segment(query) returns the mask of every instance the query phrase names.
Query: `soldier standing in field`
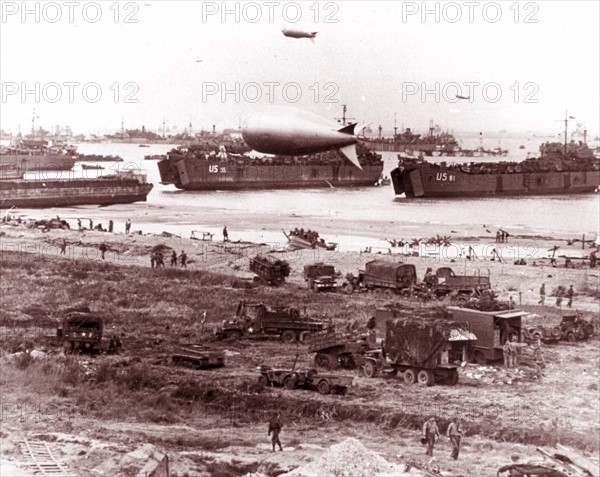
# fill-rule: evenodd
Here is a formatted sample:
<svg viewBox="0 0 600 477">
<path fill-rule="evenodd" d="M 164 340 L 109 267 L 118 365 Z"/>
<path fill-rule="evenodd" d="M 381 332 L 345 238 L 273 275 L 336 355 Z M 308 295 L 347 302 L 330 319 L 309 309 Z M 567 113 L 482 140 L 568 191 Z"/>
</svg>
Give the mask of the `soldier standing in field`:
<svg viewBox="0 0 600 477">
<path fill-rule="evenodd" d="M 545 288 L 545 283 L 542 283 L 539 293 L 540 295 L 540 299 L 538 303 L 538 304 L 543 305 L 545 304 L 545 297 L 546 293 Z"/>
<path fill-rule="evenodd" d="M 571 308 L 572 306 L 573 298 L 574 294 L 573 285 L 570 285 L 570 287 L 567 291 L 567 299 L 568 297 L 567 307 Z"/>
<path fill-rule="evenodd" d="M 437 437 L 439 437 L 439 430 L 436 422 L 434 417 L 432 417 L 426 421 L 423 426 L 423 437 L 426 441 L 427 445 L 426 455 L 433 456 L 433 450 Z"/>
<path fill-rule="evenodd" d="M 268 432 L 268 436 L 272 434 L 271 440 L 272 444 L 272 451 L 275 452 L 276 443 L 279 447 L 280 451 L 283 451 L 282 446 L 279 437 L 282 427 L 282 425 L 280 417 L 280 413 L 277 413 L 276 417 L 269 422 Z"/>
<path fill-rule="evenodd" d="M 455 417 L 448 427 L 447 432 L 447 436 L 450 440 L 453 448 L 452 451 L 451 456 L 454 460 L 458 460 L 460 450 L 463 431 L 459 417 Z"/>
</svg>

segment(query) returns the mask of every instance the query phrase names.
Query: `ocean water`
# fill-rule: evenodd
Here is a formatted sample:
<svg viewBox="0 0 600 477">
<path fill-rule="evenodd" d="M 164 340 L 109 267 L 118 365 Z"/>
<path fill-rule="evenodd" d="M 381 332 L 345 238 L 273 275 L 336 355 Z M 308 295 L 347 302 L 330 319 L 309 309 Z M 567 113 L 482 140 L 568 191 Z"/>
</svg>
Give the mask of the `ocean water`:
<svg viewBox="0 0 600 477">
<path fill-rule="evenodd" d="M 82 170 L 79 163 L 70 175 L 92 177 L 125 168 L 145 171 L 149 181 L 155 186 L 145 203 L 101 207 L 85 206 L 47 210 L 41 209 L 19 210 L 22 215 L 39 218 L 58 215 L 69 220 L 93 218 L 95 223 L 114 220 L 117 228 L 129 218 L 145 232 L 159 233 L 165 231 L 188 237 L 193 230 L 213 232 L 220 239 L 223 225 L 227 225 L 232 238 L 285 245 L 286 240 L 281 230 L 303 227 L 319 231 L 325 240 L 337 242 L 345 250 L 361 250 L 366 246 L 387 251 L 387 238 L 404 239 L 440 235 L 488 237 L 493 241 L 498 227 L 508 231 L 514 236 L 520 234 L 580 238 L 595 238 L 599 232 L 600 202 L 598 194 L 468 199 L 408 199 L 395 197 L 392 186 L 355 188 L 333 188 L 294 190 L 180 192 L 173 186 L 161 184 L 156 161 L 143 160 L 145 155 L 165 154 L 173 145 L 150 145 L 141 149 L 137 144 L 98 144 L 86 143 L 78 145 L 78 151 L 86 154 L 118 155 L 125 159 L 124 163 L 99 163 L 105 170 Z M 481 142 L 477 136 L 462 139 L 462 146 L 472 148 L 481 144 L 488 149 L 499 146 L 510 150 L 509 157 L 500 159 L 486 158 L 482 160 L 523 160 L 528 152 L 535 155 L 540 142 L 553 139 L 522 136 L 496 138 Z M 397 153 L 384 153 L 384 174 L 388 175 L 397 163 Z M 466 162 L 481 159 L 463 158 L 437 158 L 446 161 Z M 65 178 L 65 172 L 55 174 Z M 526 149 L 518 149 L 522 143 Z"/>
</svg>

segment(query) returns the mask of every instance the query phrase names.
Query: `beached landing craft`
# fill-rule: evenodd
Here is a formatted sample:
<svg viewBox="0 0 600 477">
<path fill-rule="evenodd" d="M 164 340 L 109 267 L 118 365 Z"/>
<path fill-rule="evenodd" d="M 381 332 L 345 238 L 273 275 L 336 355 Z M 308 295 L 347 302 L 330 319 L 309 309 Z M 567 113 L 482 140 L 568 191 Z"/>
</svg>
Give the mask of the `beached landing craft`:
<svg viewBox="0 0 600 477">
<path fill-rule="evenodd" d="M 585 143 L 572 144 L 546 143 L 540 146 L 541 157 L 537 158 L 529 158 L 519 162 L 449 164 L 445 162 L 435 164 L 419 159 L 399 157 L 398 167 L 391 172 L 395 195 L 405 194 L 407 198 L 470 197 L 588 193 L 596 190 L 600 185 L 600 161 L 593 156 L 592 152 Z"/>
<path fill-rule="evenodd" d="M 335 150 L 303 156 L 269 156 L 254 158 L 244 154 L 236 154 L 222 146 L 218 152 L 202 143 L 174 149 L 168 153 L 167 158 L 158 162 L 158 166 L 162 184 L 174 184 L 178 189 L 193 190 L 233 190 L 311 188 L 374 186 L 380 177 L 384 166 L 381 156 L 370 151 L 358 143 L 357 151 L 361 169 L 356 168 L 340 152 Z"/>
</svg>

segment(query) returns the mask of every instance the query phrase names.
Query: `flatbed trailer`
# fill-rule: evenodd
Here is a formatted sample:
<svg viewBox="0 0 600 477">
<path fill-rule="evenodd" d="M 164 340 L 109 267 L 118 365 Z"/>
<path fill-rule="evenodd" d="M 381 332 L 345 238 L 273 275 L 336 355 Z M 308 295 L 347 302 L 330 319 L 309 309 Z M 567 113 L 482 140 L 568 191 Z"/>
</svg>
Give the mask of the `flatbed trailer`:
<svg viewBox="0 0 600 477">
<path fill-rule="evenodd" d="M 186 346 L 177 347 L 172 354 L 172 361 L 176 364 L 195 368 L 197 369 L 223 367 L 225 364 L 224 352 L 209 349 L 201 345 L 188 345 Z"/>
</svg>

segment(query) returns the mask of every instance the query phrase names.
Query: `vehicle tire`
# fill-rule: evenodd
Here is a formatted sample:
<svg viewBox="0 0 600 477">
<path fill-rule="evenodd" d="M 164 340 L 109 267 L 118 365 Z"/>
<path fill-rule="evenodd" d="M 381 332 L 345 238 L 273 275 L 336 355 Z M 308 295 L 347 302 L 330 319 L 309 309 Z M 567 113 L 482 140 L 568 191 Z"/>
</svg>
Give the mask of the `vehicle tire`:
<svg viewBox="0 0 600 477">
<path fill-rule="evenodd" d="M 472 355 L 472 361 L 480 365 L 485 365 L 487 362 L 485 355 L 482 351 L 474 351 Z"/>
<path fill-rule="evenodd" d="M 575 334 L 573 332 L 569 332 L 566 338 L 567 340 L 567 341 L 572 343 L 576 341 Z"/>
<path fill-rule="evenodd" d="M 397 376 L 398 372 L 397 368 L 391 368 L 391 370 L 387 371 L 385 371 L 385 377 L 390 378 Z"/>
<path fill-rule="evenodd" d="M 395 294 L 394 293 L 391 289 L 387 289 L 383 291 L 383 295 L 386 297 L 390 297 Z"/>
<path fill-rule="evenodd" d="M 266 376 L 262 375 L 258 377 L 258 384 L 264 387 L 266 387 L 268 384 L 268 380 Z"/>
<path fill-rule="evenodd" d="M 383 290 L 380 288 L 374 288 L 372 291 L 372 293 L 376 296 L 381 296 L 383 294 Z"/>
<path fill-rule="evenodd" d="M 589 323 L 585 325 L 583 329 L 586 337 L 592 336 L 594 332 L 594 326 L 590 323 Z"/>
<path fill-rule="evenodd" d="M 416 375 L 415 370 L 414 370 L 410 368 L 403 372 L 403 377 L 405 384 L 410 385 L 414 384 L 416 381 Z"/>
<path fill-rule="evenodd" d="M 449 373 L 446 378 L 445 383 L 449 385 L 455 385 L 458 383 L 459 379 L 459 374 L 457 370 L 456 369 L 452 369 Z"/>
<path fill-rule="evenodd" d="M 365 377 L 370 378 L 372 378 L 376 376 L 377 372 L 377 368 L 374 362 L 369 360 L 368 362 L 367 360 L 363 366 L 363 370 Z"/>
<path fill-rule="evenodd" d="M 329 383 L 325 380 L 323 380 L 318 383 L 318 391 L 319 393 L 324 395 L 329 394 L 331 390 L 330 387 Z"/>
<path fill-rule="evenodd" d="M 240 332 L 236 331 L 229 331 L 231 332 L 227 332 L 226 337 L 228 339 L 234 341 L 240 340 L 242 336 Z"/>
<path fill-rule="evenodd" d="M 305 344 L 307 340 L 307 338 L 310 334 L 310 331 L 302 331 L 299 335 L 298 340 L 301 344 Z"/>
<path fill-rule="evenodd" d="M 432 372 L 428 370 L 422 369 L 418 371 L 417 376 L 417 381 L 419 385 L 426 386 L 432 386 L 434 383 L 434 377 Z"/>
<path fill-rule="evenodd" d="M 551 333 L 552 337 L 555 339 L 560 339 L 561 335 L 561 332 L 560 327 L 556 326 L 557 327 L 552 328 Z"/>
<path fill-rule="evenodd" d="M 293 343 L 297 340 L 295 331 L 290 330 L 285 330 L 281 335 L 281 340 L 285 343 Z"/>
<path fill-rule="evenodd" d="M 317 354 L 315 357 L 315 365 L 322 368 L 329 369 L 330 368 L 329 357 L 328 355 L 324 354 Z"/>
<path fill-rule="evenodd" d="M 283 384 L 284 388 L 291 390 L 295 389 L 296 385 L 296 382 L 293 376 L 288 376 L 284 379 Z"/>
</svg>

